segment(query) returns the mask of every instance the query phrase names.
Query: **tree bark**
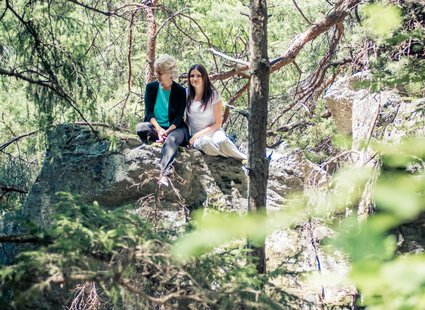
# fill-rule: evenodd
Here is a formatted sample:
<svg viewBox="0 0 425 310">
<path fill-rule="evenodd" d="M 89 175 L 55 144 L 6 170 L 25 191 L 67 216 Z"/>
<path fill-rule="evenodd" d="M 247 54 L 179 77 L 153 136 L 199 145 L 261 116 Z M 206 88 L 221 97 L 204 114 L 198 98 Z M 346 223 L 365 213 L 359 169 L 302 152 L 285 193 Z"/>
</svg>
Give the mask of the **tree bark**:
<svg viewBox="0 0 425 310">
<path fill-rule="evenodd" d="M 145 8 L 145 10 L 148 26 L 148 30 L 147 47 L 146 56 L 145 79 L 145 83 L 151 82 L 155 80 L 154 69 L 154 65 L 156 50 L 156 25 L 153 6 L 154 8 L 157 4 L 157 0 L 152 0 L 150 6 Z"/>
<path fill-rule="evenodd" d="M 270 67 L 267 50 L 267 7 L 266 0 L 251 0 L 250 5 L 250 65 L 251 69 L 250 84 L 249 116 L 248 133 L 248 167 L 249 171 L 248 192 L 248 211 L 263 216 L 266 214 L 266 197 L 267 185 L 269 170 L 269 162 L 266 158 L 266 145 L 267 123 Z M 248 239 L 248 243 L 252 250 L 252 254 L 257 260 L 256 266 L 259 273 L 265 273 L 266 269 L 265 256 L 265 238 L 254 244 Z"/>
</svg>

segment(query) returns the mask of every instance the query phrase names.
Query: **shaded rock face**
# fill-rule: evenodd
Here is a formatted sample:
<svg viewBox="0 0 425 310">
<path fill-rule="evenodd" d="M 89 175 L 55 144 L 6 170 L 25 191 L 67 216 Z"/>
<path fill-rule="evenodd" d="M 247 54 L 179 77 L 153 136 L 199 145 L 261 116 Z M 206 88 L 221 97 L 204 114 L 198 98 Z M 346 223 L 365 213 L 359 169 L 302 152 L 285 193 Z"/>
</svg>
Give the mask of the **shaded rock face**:
<svg viewBox="0 0 425 310">
<path fill-rule="evenodd" d="M 17 223 L 16 219 L 14 218 L 14 214 L 5 214 L 0 222 L 0 233 L 5 236 L 12 235 L 17 235 L 21 229 Z M 19 250 L 19 246 L 15 244 L 11 243 L 0 243 L 0 265 L 7 265 L 13 263 L 14 259 L 16 255 Z"/>
<path fill-rule="evenodd" d="M 398 248 L 399 253 L 425 253 L 425 212 L 421 213 L 417 219 L 409 223 L 401 225 L 397 230 Z"/>
<path fill-rule="evenodd" d="M 115 208 L 133 203 L 143 215 L 156 207 L 159 211 L 185 222 L 183 209 L 190 210 L 202 207 L 212 207 L 222 210 L 246 212 L 247 177 L 240 162 L 233 159 L 207 156 L 196 150 L 180 149 L 173 165 L 175 171 L 170 179 L 172 185 L 158 188 L 157 181 L 159 174 L 159 160 L 161 148 L 143 144 L 134 136 L 118 138 L 117 150 L 110 151 L 108 139 L 98 140 L 89 128 L 73 125 L 60 125 L 50 132 L 48 138 L 49 145 L 43 167 L 25 202 L 23 209 L 26 215 L 40 225 L 49 224 L 56 201 L 58 202 L 57 192 L 68 192 L 80 195 L 83 202 L 90 204 L 94 201 L 107 208 Z M 269 195 L 268 200 L 270 209 L 281 207 L 288 193 L 294 191 L 302 191 L 306 180 L 311 173 L 323 178 L 326 174 L 306 159 L 300 151 L 288 151 L 283 154 L 274 153 L 270 165 Z"/>
</svg>

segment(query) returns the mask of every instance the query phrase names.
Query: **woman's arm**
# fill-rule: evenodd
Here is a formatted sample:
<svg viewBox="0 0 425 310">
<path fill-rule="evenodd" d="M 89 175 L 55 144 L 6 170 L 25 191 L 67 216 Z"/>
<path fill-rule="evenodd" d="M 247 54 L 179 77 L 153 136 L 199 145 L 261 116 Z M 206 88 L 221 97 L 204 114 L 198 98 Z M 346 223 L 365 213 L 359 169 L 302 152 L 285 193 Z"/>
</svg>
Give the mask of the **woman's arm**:
<svg viewBox="0 0 425 310">
<path fill-rule="evenodd" d="M 159 124 L 156 119 L 155 117 L 152 117 L 149 121 L 154 127 L 157 132 L 159 133 L 161 129 L 163 129 Z"/>
<path fill-rule="evenodd" d="M 170 101 L 173 100 L 172 104 L 176 107 L 175 116 L 173 120 L 170 119 L 170 129 L 174 124 L 174 129 L 180 127 L 182 123 L 184 118 L 184 114 L 186 107 L 186 90 L 179 84 L 175 82 L 173 82 L 173 86 L 174 90 L 172 90 L 172 92 L 173 98 L 170 97 Z"/>
<path fill-rule="evenodd" d="M 182 86 L 179 91 L 179 95 L 176 102 L 177 102 L 177 115 L 175 119 L 170 125 L 168 129 L 164 131 L 164 141 L 168 134 L 174 130 L 183 122 L 184 114 L 186 103 L 186 92 L 185 90 Z"/>
<path fill-rule="evenodd" d="M 154 113 L 154 109 L 156 98 L 155 84 L 152 82 L 146 85 L 145 90 L 144 98 L 145 112 L 145 121 L 149 121 L 150 122 L 154 125 L 151 121 L 151 119 L 155 117 Z"/>
<path fill-rule="evenodd" d="M 157 132 L 159 138 L 158 142 L 162 142 L 165 140 L 166 136 L 165 131 L 158 123 L 155 117 L 154 110 L 156 99 L 157 94 L 157 90 L 155 82 L 151 82 L 146 85 L 144 98 L 145 108 L 145 121 L 149 121 L 154 127 Z"/>
<path fill-rule="evenodd" d="M 189 142 L 189 145 L 193 146 L 193 144 L 197 139 L 202 137 L 211 132 L 213 132 L 220 128 L 221 128 L 222 122 L 222 101 L 220 100 L 215 103 L 213 107 L 214 111 L 214 123 L 203 129 L 192 136 Z"/>
<path fill-rule="evenodd" d="M 177 128 L 173 123 L 165 132 L 167 135 L 172 131 L 176 129 Z"/>
</svg>

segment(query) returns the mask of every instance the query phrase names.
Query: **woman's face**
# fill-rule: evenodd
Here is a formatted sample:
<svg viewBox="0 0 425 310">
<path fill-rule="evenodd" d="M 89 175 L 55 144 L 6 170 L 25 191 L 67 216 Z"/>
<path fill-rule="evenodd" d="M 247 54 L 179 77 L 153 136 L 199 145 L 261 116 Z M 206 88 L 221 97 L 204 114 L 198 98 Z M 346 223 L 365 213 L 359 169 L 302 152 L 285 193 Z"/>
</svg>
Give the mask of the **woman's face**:
<svg viewBox="0 0 425 310">
<path fill-rule="evenodd" d="M 190 82 L 190 83 L 194 88 L 198 88 L 203 86 L 203 81 L 201 73 L 197 70 L 195 69 L 191 71 L 189 76 Z"/>
<path fill-rule="evenodd" d="M 161 70 L 157 68 L 155 71 L 155 76 L 158 81 L 161 85 L 162 88 L 166 89 L 170 89 L 172 84 L 172 76 L 171 72 L 165 71 L 161 71 Z"/>
</svg>

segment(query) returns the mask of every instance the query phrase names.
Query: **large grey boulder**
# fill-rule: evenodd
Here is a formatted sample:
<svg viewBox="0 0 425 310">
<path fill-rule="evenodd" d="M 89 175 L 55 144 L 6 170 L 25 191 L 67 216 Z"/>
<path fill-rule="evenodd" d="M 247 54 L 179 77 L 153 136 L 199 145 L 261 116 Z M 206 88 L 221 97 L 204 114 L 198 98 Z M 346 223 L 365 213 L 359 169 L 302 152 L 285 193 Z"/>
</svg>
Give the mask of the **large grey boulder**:
<svg viewBox="0 0 425 310">
<path fill-rule="evenodd" d="M 175 170 L 169 187 L 158 187 L 160 148 L 141 143 L 135 135 L 125 135 L 116 133 L 116 149 L 111 149 L 108 135 L 112 133 L 100 133 L 106 137 L 99 139 L 88 127 L 64 124 L 58 126 L 48 134 L 48 148 L 43 167 L 24 204 L 23 213 L 42 226 L 49 223 L 58 199 L 57 192 L 68 192 L 81 196 L 82 201 L 89 204 L 95 201 L 106 208 L 116 208 L 132 203 L 141 213 L 154 209 L 184 215 L 181 209 L 192 210 L 202 207 L 212 207 L 222 210 L 244 212 L 246 208 L 247 177 L 241 162 L 233 159 L 207 156 L 198 151 L 181 148 L 173 165 Z M 271 210 L 279 208 L 284 204 L 286 195 L 290 192 L 303 190 L 305 181 L 313 174 L 321 180 L 326 173 L 307 160 L 299 150 L 288 150 L 283 153 L 273 153 L 270 168 L 268 206 Z"/>
<path fill-rule="evenodd" d="M 377 129 L 383 128 L 377 133 L 381 135 L 383 140 L 389 143 L 400 143 L 402 139 L 412 137 L 425 137 L 425 97 L 413 100 L 400 100 L 393 105 L 383 106 L 382 115 L 388 115 L 389 121 L 385 122 L 385 118 L 382 116 L 382 123 Z"/>
<path fill-rule="evenodd" d="M 372 77 L 370 73 L 366 71 L 346 77 L 340 79 L 333 84 L 326 93 L 324 97 L 327 106 L 331 112 L 333 118 L 338 132 L 352 137 L 353 141 L 353 150 L 357 150 L 361 148 L 361 143 L 369 140 L 373 137 L 392 143 L 398 143 L 403 137 L 410 136 L 423 136 L 425 132 L 425 116 L 418 111 L 418 107 L 424 106 L 424 99 L 405 99 L 395 92 L 390 90 L 377 92 L 372 90 L 370 84 Z"/>
<path fill-rule="evenodd" d="M 144 209 L 149 209 L 160 206 L 161 211 L 178 213 L 180 208 L 194 209 L 203 205 L 207 202 L 231 206 L 235 200 L 245 195 L 246 179 L 240 163 L 232 159 L 224 159 L 216 162 L 211 159 L 204 160 L 201 152 L 181 150 L 176 158 L 174 175 L 171 179 L 172 183 L 169 187 L 157 187 L 159 157 L 161 148 L 143 144 L 135 136 L 118 134 L 115 150 L 111 148 L 109 140 L 110 133 L 102 132 L 106 137 L 100 139 L 87 127 L 72 125 L 59 125 L 48 134 L 48 148 L 43 166 L 24 204 L 23 211 L 26 216 L 40 225 L 48 225 L 58 199 L 57 192 L 68 192 L 81 197 L 82 202 L 90 204 L 96 201 L 105 208 L 115 208 L 132 204 L 143 213 Z M 229 187 L 237 191 L 228 192 Z M 223 162 L 227 168 L 222 169 Z"/>
<path fill-rule="evenodd" d="M 375 139 L 375 141 L 398 145 L 404 138 L 425 137 L 425 116 L 424 112 L 425 98 L 414 99 L 401 97 L 396 91 L 386 91 L 376 92 L 369 87 L 372 77 L 369 72 L 361 72 L 351 76 L 345 77 L 339 80 L 332 85 L 324 97 L 327 106 L 331 111 L 338 132 L 351 136 L 353 141 L 351 158 L 354 165 L 359 166 L 365 165 L 372 166 L 378 166 L 380 162 L 373 151 L 362 143 Z M 425 217 L 423 213 L 416 219 L 398 227 L 399 247 L 399 252 L 425 252 L 425 241 L 420 229 L 424 228 Z M 371 186 L 374 180 L 370 181 L 358 206 L 359 217 L 366 215 L 374 207 L 371 203 Z"/>
</svg>

